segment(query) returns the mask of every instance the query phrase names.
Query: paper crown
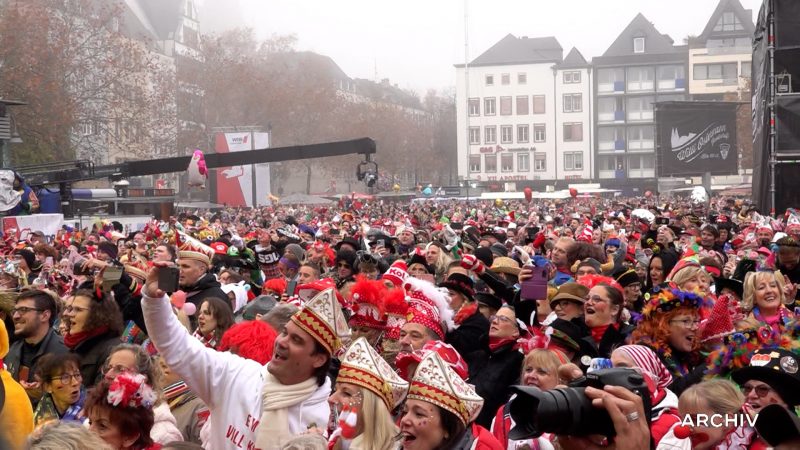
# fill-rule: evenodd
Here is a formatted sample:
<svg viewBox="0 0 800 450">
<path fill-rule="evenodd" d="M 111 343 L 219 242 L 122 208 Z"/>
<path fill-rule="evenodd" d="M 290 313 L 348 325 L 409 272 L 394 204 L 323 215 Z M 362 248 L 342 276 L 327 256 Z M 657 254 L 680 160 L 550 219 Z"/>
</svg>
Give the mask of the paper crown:
<svg viewBox="0 0 800 450">
<path fill-rule="evenodd" d="M 324 347 L 332 355 L 342 347 L 340 338 L 349 337 L 350 331 L 336 296 L 334 289 L 325 289 L 304 304 L 303 308 L 291 317 L 292 322 L 308 333 Z"/>
<path fill-rule="evenodd" d="M 679 307 L 689 307 L 697 309 L 708 305 L 707 300 L 697 293 L 679 290 L 676 285 L 671 283 L 667 285 L 655 286 L 650 293 L 645 295 L 645 299 L 646 303 L 642 311 L 643 318 L 652 318 L 659 313 L 665 313 Z"/>
<path fill-rule="evenodd" d="M 483 406 L 484 401 L 469 384 L 464 381 L 441 357 L 437 352 L 429 352 L 420 362 L 412 379 L 408 394 L 408 398 L 427 402 L 438 406 L 456 415 L 465 426 L 475 419 Z"/>
<path fill-rule="evenodd" d="M 409 305 L 406 299 L 405 289 L 401 288 L 395 288 L 386 290 L 384 298 L 384 306 L 387 318 L 386 325 L 386 329 L 385 338 L 393 340 L 399 340 L 401 327 L 406 323 Z"/>
<path fill-rule="evenodd" d="M 382 299 L 386 291 L 386 287 L 381 281 L 375 280 L 370 280 L 362 276 L 358 276 L 356 281 L 351 288 L 351 298 L 353 314 L 350 318 L 349 323 L 350 327 L 362 326 L 381 330 L 385 329 L 387 320 L 384 305 Z"/>
<path fill-rule="evenodd" d="M 176 231 L 176 244 L 178 244 L 179 251 L 178 256 L 179 259 L 189 259 L 202 262 L 208 266 L 211 266 L 211 261 L 215 253 L 214 249 L 204 244 L 198 240 L 180 231 Z"/>
<path fill-rule="evenodd" d="M 390 411 L 397 407 L 407 394 L 409 383 L 402 379 L 368 342 L 365 337 L 361 337 L 354 342 L 346 352 L 341 361 L 341 365 L 336 382 L 350 383 L 368 389 L 380 397 Z"/>
</svg>

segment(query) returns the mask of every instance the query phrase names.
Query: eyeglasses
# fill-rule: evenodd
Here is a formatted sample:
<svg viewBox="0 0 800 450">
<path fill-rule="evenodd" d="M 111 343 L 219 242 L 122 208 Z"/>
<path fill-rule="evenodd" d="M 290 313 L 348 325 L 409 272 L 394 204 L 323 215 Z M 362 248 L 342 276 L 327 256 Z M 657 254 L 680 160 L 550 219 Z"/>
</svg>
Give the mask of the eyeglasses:
<svg viewBox="0 0 800 450">
<path fill-rule="evenodd" d="M 70 313 L 74 312 L 78 313 L 89 310 L 89 308 L 82 307 L 68 306 L 67 306 L 64 311 L 66 313 Z"/>
<path fill-rule="evenodd" d="M 562 309 L 566 308 L 570 305 L 575 303 L 569 300 L 560 300 L 553 303 L 553 308 L 558 307 Z"/>
<path fill-rule="evenodd" d="M 592 303 L 607 303 L 610 301 L 608 300 L 596 295 L 592 296 L 586 296 L 583 300 L 587 303 L 591 302 Z"/>
<path fill-rule="evenodd" d="M 32 311 L 42 312 L 44 310 L 43 309 L 27 307 L 16 307 L 11 310 L 11 312 L 12 316 L 16 314 L 24 315 Z"/>
<path fill-rule="evenodd" d="M 671 320 L 670 323 L 675 323 L 679 324 L 684 328 L 696 328 L 700 326 L 701 321 L 696 319 L 683 319 L 679 320 Z"/>
<path fill-rule="evenodd" d="M 515 323 L 515 320 L 505 316 L 499 315 L 491 315 L 489 319 L 490 323 L 495 321 L 496 320 L 507 323 Z"/>
<path fill-rule="evenodd" d="M 341 262 L 337 264 L 337 267 L 342 268 L 350 268 L 350 265 L 344 262 Z"/>
<path fill-rule="evenodd" d="M 82 376 L 80 372 L 70 374 L 68 373 L 64 373 L 58 377 L 51 378 L 50 380 L 53 381 L 59 380 L 63 385 L 69 384 L 72 379 L 78 382 L 82 382 Z"/>
<path fill-rule="evenodd" d="M 133 372 L 133 369 L 131 369 L 125 366 L 121 365 L 117 365 L 113 366 L 107 366 L 103 367 L 103 373 L 106 374 L 112 373 L 117 374 Z"/>
<path fill-rule="evenodd" d="M 770 386 L 761 384 L 763 385 L 756 385 L 758 386 L 746 385 L 742 386 L 741 389 L 744 395 L 749 395 L 750 391 L 755 391 L 757 397 L 762 398 L 769 394 L 773 390 Z"/>
</svg>

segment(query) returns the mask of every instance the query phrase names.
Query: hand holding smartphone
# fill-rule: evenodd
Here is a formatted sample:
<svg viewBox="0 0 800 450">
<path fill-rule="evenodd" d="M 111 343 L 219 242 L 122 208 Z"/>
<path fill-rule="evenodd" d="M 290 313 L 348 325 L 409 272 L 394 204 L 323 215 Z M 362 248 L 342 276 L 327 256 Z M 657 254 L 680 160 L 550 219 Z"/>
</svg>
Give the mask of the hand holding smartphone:
<svg viewBox="0 0 800 450">
<path fill-rule="evenodd" d="M 175 292 L 179 289 L 179 269 L 175 267 L 159 267 L 158 274 L 158 289 L 169 294 Z"/>
</svg>

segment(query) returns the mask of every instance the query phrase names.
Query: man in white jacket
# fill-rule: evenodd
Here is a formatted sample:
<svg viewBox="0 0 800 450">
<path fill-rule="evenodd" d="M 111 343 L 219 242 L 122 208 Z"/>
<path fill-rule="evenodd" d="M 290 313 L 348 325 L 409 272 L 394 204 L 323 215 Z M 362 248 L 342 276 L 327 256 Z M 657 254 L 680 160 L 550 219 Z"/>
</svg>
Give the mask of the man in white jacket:
<svg viewBox="0 0 800 450">
<path fill-rule="evenodd" d="M 333 290 L 323 291 L 307 303 L 290 321 L 275 341 L 273 360 L 264 366 L 236 355 L 207 348 L 186 331 L 175 316 L 166 294 L 157 288 L 159 267 L 150 270 L 143 291 L 142 307 L 150 337 L 164 360 L 209 407 L 211 435 L 203 445 L 207 449 L 257 449 L 266 450 L 279 449 L 286 440 L 315 426 L 324 428 L 331 413 L 327 401 L 332 385 L 327 377 L 332 354 L 340 348 L 339 336 L 347 336 L 349 331 Z"/>
</svg>

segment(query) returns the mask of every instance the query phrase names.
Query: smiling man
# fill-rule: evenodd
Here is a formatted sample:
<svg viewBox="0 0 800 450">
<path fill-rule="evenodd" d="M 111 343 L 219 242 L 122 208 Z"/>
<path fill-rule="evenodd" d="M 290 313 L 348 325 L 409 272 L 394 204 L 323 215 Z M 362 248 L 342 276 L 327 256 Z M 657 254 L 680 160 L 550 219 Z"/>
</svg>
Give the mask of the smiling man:
<svg viewBox="0 0 800 450">
<path fill-rule="evenodd" d="M 327 376 L 332 354 L 341 348 L 340 337 L 349 336 L 349 330 L 333 289 L 324 290 L 305 304 L 303 308 L 291 318 L 275 341 L 273 359 L 265 366 L 230 353 L 214 351 L 205 347 L 182 327 L 172 312 L 168 297 L 157 288 L 158 270 L 157 266 L 148 275 L 147 283 L 143 290 L 143 311 L 152 341 L 167 364 L 210 409 L 210 427 L 214 431 L 208 441 L 203 443 L 205 448 L 224 449 L 257 448 L 264 450 L 279 449 L 288 438 L 315 426 L 324 427 L 328 420 L 330 412 L 327 399 L 331 391 L 331 383 Z"/>
</svg>

